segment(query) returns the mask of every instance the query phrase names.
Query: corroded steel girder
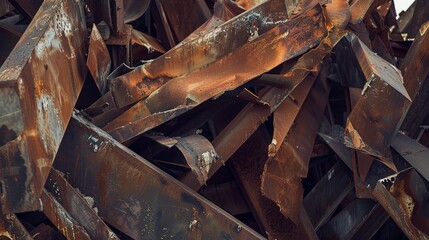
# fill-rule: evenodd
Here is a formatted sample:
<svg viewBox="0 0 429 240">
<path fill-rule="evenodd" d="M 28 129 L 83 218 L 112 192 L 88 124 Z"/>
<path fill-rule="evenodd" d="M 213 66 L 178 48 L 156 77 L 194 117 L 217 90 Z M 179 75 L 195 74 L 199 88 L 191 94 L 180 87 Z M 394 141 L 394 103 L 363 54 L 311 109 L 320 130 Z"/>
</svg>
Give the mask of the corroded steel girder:
<svg viewBox="0 0 429 240">
<path fill-rule="evenodd" d="M 1 207 L 1 213 L 21 212 L 39 209 L 39 197 L 72 112 L 74 106 L 83 84 L 85 73 L 86 31 L 85 24 L 84 5 L 83 1 L 65 0 L 48 0 L 45 1 L 7 60 L 0 69 L 0 128 L 8 134 L 0 134 L 0 181 L 2 186 Z"/>
<path fill-rule="evenodd" d="M 78 188 L 85 195 L 93 198 L 99 214 L 107 223 L 131 237 L 135 239 L 159 239 L 163 237 L 181 239 L 200 239 L 204 236 L 210 236 L 214 239 L 262 239 L 261 236 L 219 208 L 136 154 L 131 151 L 112 138 L 106 133 L 81 117 L 75 114 L 70 123 L 59 152 L 59 156 L 55 162 L 56 167 L 68 177 L 71 185 Z"/>
</svg>

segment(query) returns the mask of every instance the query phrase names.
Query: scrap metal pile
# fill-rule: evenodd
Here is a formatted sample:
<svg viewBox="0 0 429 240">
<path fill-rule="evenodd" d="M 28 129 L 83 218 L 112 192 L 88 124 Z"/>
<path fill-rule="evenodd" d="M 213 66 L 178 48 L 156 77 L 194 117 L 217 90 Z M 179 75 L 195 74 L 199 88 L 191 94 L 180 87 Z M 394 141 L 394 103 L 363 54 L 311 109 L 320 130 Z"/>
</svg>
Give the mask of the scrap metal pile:
<svg viewBox="0 0 429 240">
<path fill-rule="evenodd" d="M 332 239 L 429 239 L 429 103 L 429 0 L 416 0 L 407 11 L 397 14 L 392 0 L 99 0 L 0 0 L 0 177 L 0 239 Z"/>
</svg>

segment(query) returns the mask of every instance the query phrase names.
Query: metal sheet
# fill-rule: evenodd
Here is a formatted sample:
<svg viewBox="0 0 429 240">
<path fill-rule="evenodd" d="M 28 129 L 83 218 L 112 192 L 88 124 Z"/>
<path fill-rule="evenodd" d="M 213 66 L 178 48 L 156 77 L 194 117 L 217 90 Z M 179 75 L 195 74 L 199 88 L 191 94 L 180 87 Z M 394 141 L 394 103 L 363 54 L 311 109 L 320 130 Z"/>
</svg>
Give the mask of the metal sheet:
<svg viewBox="0 0 429 240">
<path fill-rule="evenodd" d="M 89 46 L 88 55 L 87 59 L 86 64 L 100 92 L 100 93 L 104 94 L 107 89 L 107 78 L 110 73 L 111 67 L 111 61 L 110 57 L 109 52 L 106 45 L 95 24 L 94 23 L 92 30 L 89 42 Z"/>
</svg>

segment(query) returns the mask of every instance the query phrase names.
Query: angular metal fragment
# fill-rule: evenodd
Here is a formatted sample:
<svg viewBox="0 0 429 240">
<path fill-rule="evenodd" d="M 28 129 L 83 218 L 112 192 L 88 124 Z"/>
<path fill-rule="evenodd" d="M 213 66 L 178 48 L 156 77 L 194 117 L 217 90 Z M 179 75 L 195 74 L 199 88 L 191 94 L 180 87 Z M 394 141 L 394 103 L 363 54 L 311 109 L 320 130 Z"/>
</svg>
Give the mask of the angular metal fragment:
<svg viewBox="0 0 429 240">
<path fill-rule="evenodd" d="M 422 179 L 414 169 L 408 169 L 399 173 L 383 179 L 379 180 L 373 192 L 374 195 L 396 223 L 402 230 L 409 239 L 429 239 L 429 194 Z"/>
<path fill-rule="evenodd" d="M 354 0 L 350 7 L 351 13 L 350 23 L 354 24 L 358 24 L 359 23 L 366 17 L 377 7 L 383 3 L 387 1 L 388 0 Z"/>
<path fill-rule="evenodd" d="M 326 78 L 326 72 L 322 71 L 316 80 L 314 85 L 296 118 L 294 127 L 288 132 L 288 136 L 283 142 L 276 156 L 267 160 L 262 177 L 261 189 L 263 194 L 278 205 L 282 214 L 291 219 L 294 223 L 299 224 L 304 190 L 301 183 L 301 179 L 307 176 L 309 166 L 308 166 L 314 143 L 325 109 L 328 99 L 330 88 Z"/>
<path fill-rule="evenodd" d="M 83 1 L 63 0 L 47 0 L 42 5 L 40 9 L 9 57 L 0 69 L 0 125 L 12 130 L 17 137 L 15 145 L 20 146 L 13 159 L 3 154 L 1 172 L 9 173 L 0 176 L 4 191 L 1 200 L 2 213 L 31 211 L 39 208 L 39 197 L 76 101 L 83 84 L 85 72 L 86 33 Z"/>
<path fill-rule="evenodd" d="M 100 92 L 100 93 L 104 94 L 107 89 L 107 78 L 110 72 L 111 66 L 111 61 L 109 52 L 106 45 L 95 24 L 94 24 L 92 28 L 91 36 L 90 37 L 88 55 L 87 59 L 86 64 Z"/>
<path fill-rule="evenodd" d="M 264 126 L 260 126 L 255 132 L 237 151 L 231 158 L 232 160 L 231 164 L 239 182 L 243 189 L 243 192 L 247 198 L 252 212 L 259 226 L 265 233 L 269 239 L 314 239 L 317 237 L 305 210 L 302 208 L 300 225 L 296 225 L 289 219 L 284 216 L 280 213 L 279 208 L 275 203 L 262 195 L 261 188 L 261 174 L 263 173 L 265 160 L 267 155 L 267 149 L 265 148 L 270 141 L 270 137 Z"/>
<path fill-rule="evenodd" d="M 410 138 L 403 134 L 398 133 L 392 141 L 391 145 L 393 149 L 401 155 L 410 165 L 428 181 L 429 181 L 429 149 L 421 144 L 415 140 Z"/>
<path fill-rule="evenodd" d="M 351 13 L 350 8 L 348 1 L 349 0 L 333 0 L 326 4 L 326 6 L 327 16 L 334 26 L 340 28 L 345 28 L 349 21 L 351 17 Z"/>
<path fill-rule="evenodd" d="M 411 99 L 403 85 L 402 75 L 398 69 L 374 53 L 354 35 L 350 35 L 348 40 L 351 44 L 355 56 L 359 64 L 361 75 L 365 77 L 366 82 L 364 86 L 359 100 L 348 117 L 345 132 L 345 141 L 348 146 L 364 152 L 370 155 L 375 156 L 381 159 L 386 159 L 389 145 L 399 128 L 411 103 Z"/>
<path fill-rule="evenodd" d="M 159 239 L 163 237 L 182 239 L 199 239 L 203 236 L 210 236 L 216 239 L 262 239 L 261 236 L 210 202 L 200 196 L 167 174 L 160 170 L 113 139 L 107 134 L 78 115 L 74 115 L 62 143 L 58 157 L 55 162 L 55 166 L 69 177 L 69 182 L 84 194 L 93 197 L 95 204 L 98 208 L 100 217 L 107 223 L 131 237 L 137 239 Z"/>
<path fill-rule="evenodd" d="M 182 138 L 178 138 L 175 146 L 181 151 L 192 171 L 196 176 L 198 180 L 201 185 L 205 185 L 208 178 L 208 174 L 213 163 L 217 161 L 219 158 L 213 146 L 204 136 L 198 135 L 192 135 Z"/>
</svg>

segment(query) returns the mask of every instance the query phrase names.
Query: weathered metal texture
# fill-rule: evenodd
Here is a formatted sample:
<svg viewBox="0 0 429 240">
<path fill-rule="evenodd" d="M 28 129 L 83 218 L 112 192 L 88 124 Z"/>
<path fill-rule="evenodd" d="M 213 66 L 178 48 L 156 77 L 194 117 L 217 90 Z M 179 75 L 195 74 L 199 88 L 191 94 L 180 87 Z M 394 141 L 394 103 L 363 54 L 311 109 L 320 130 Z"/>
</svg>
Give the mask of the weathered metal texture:
<svg viewBox="0 0 429 240">
<path fill-rule="evenodd" d="M 89 46 L 88 55 L 87 59 L 86 64 L 99 90 L 102 94 L 106 92 L 107 88 L 107 78 L 110 72 L 111 66 L 111 61 L 109 53 L 106 45 L 95 24 L 94 23 L 92 30 L 89 42 Z"/>
<path fill-rule="evenodd" d="M 86 239 L 90 240 L 91 239 L 83 227 L 76 222 L 61 205 L 50 193 L 43 189 L 41 196 L 41 200 L 43 205 L 43 212 L 46 216 L 68 240 L 79 239 Z"/>
<path fill-rule="evenodd" d="M 38 209 L 39 197 L 76 101 L 83 84 L 85 73 L 86 31 L 82 1 L 68 1 L 50 0 L 44 3 L 13 51 L 0 70 L 0 126 L 13 130 L 13 135 L 19 136 L 13 144 L 18 147 L 13 155 L 3 155 L 1 171 L 5 173 L 0 177 L 3 184 L 3 195 L 1 199 L 1 213 L 20 212 Z M 3 145 L 3 151 L 8 151 L 7 147 Z"/>
<path fill-rule="evenodd" d="M 412 9 L 408 9 L 404 15 L 400 14 L 398 21 L 399 32 L 407 34 L 407 38 L 412 38 L 416 37 L 419 33 L 420 28 L 425 22 L 429 20 L 429 16 L 426 14 L 429 10 L 429 3 L 424 0 L 417 0 L 412 4 L 415 6 L 409 7 Z"/>
<path fill-rule="evenodd" d="M 21 29 L 27 27 L 24 25 L 15 25 L 20 21 L 22 21 L 22 17 L 18 16 L 13 16 L 0 20 L 0 36 L 2 36 L 0 39 L 0 66 L 2 65 L 9 55 L 22 35 L 23 30 Z M 0 10 L 1 12 L 1 7 Z"/>
<path fill-rule="evenodd" d="M 384 211 L 380 204 L 376 203 L 372 200 L 366 199 L 356 199 L 350 204 L 335 216 L 322 228 L 318 232 L 319 239 L 371 239 L 374 235 L 388 219 L 388 214 L 381 212 Z M 376 217 L 378 221 L 373 221 Z M 362 236 L 358 236 L 357 234 L 363 234 Z M 372 224 L 367 224 L 368 221 Z M 365 236 L 368 238 L 361 238 Z"/>
<path fill-rule="evenodd" d="M 302 218 L 299 225 L 295 225 L 292 221 L 281 214 L 277 205 L 267 198 L 262 195 L 261 188 L 261 175 L 263 171 L 268 149 L 266 147 L 270 142 L 270 137 L 265 127 L 261 126 L 237 151 L 231 158 L 231 165 L 237 180 L 240 184 L 247 199 L 251 210 L 261 230 L 266 234 L 269 239 L 313 239 L 316 237 L 315 232 L 306 214 L 304 208 L 301 216 Z"/>
<path fill-rule="evenodd" d="M 383 3 L 387 1 L 388 0 L 356 0 L 351 4 L 350 8 L 351 14 L 350 23 L 354 24 L 358 24 L 359 23 L 366 17 L 377 7 Z"/>
<path fill-rule="evenodd" d="M 60 172 L 52 168 L 48 178 L 45 184 L 45 189 L 64 209 L 70 217 L 74 219 L 78 224 L 84 228 L 91 239 L 119 239 L 97 214 L 93 208 L 89 205 L 92 199 L 89 197 L 84 198 L 79 192 L 70 185 Z"/>
<path fill-rule="evenodd" d="M 295 120 L 294 127 L 290 129 L 278 152 L 274 158 L 269 158 L 265 164 L 262 179 L 261 188 L 263 195 L 270 199 L 278 205 L 282 214 L 291 219 L 294 223 L 299 224 L 303 198 L 303 188 L 301 183 L 301 179 L 307 176 L 309 162 L 317 132 L 320 126 L 328 100 L 330 88 L 326 78 L 326 69 L 323 69 L 317 78 L 313 87 L 303 105 Z"/>
<path fill-rule="evenodd" d="M 268 148 L 268 157 L 273 158 L 277 153 L 282 143 L 294 122 L 295 118 L 298 114 L 314 83 L 314 78 L 306 78 L 303 82 L 294 89 L 289 96 L 289 97 L 284 100 L 273 113 L 273 124 L 274 130 L 272 140 Z"/>
<path fill-rule="evenodd" d="M 233 19 L 219 26 L 209 33 L 181 44 L 172 49 L 162 56 L 137 68 L 133 71 L 129 73 L 112 80 L 112 84 L 111 88 L 112 94 L 118 107 L 124 106 L 142 99 L 148 96 L 154 91 L 171 79 L 194 71 L 211 63 L 248 42 L 249 33 L 252 27 L 251 21 L 257 25 L 259 35 L 282 23 L 288 18 L 284 1 L 274 0 L 260 5 L 250 11 L 245 12 Z"/>
<path fill-rule="evenodd" d="M 391 145 L 393 149 L 401 155 L 408 163 L 428 181 L 429 181 L 429 149 L 421 144 L 415 140 L 410 138 L 403 134 L 398 133 L 393 140 Z"/>
<path fill-rule="evenodd" d="M 333 0 L 331 1 L 325 5 L 327 14 L 329 18 L 329 19 L 333 25 L 341 29 L 346 27 L 351 17 L 351 13 L 349 4 L 348 0 Z"/>
<path fill-rule="evenodd" d="M 205 185 L 208 178 L 208 174 L 212 164 L 220 159 L 216 152 L 211 143 L 204 136 L 198 135 L 191 135 L 186 137 L 177 139 L 177 143 L 175 146 L 181 151 L 193 173 L 195 174 L 198 180 L 201 185 Z"/>
<path fill-rule="evenodd" d="M 35 17 L 37 12 L 41 6 L 43 2 L 43 0 L 33 0 L 27 1 L 29 0 L 8 0 L 14 7 L 16 9 L 21 13 L 28 19 L 30 20 L 34 18 Z"/>
<path fill-rule="evenodd" d="M 131 237 L 137 239 L 157 239 L 162 238 L 199 239 L 203 236 L 209 236 L 214 239 L 263 239 L 258 234 L 228 214 L 186 187 L 175 179 L 163 172 L 116 141 L 107 134 L 78 115 L 74 115 L 60 148 L 60 157 L 55 160 L 57 169 L 69 176 L 69 182 L 74 186 L 79 188 L 82 193 L 93 198 L 101 216 L 107 223 Z"/>
<path fill-rule="evenodd" d="M 9 239 L 11 240 L 16 239 L 29 240 L 33 239 L 31 236 L 24 227 L 15 214 L 7 214 L 2 216 L 0 219 L 0 239 Z"/>
<path fill-rule="evenodd" d="M 181 112 L 186 108 L 190 109 L 211 98 L 218 96 L 243 84 L 255 77 L 271 69 L 285 61 L 297 56 L 317 45 L 327 33 L 321 7 L 317 6 L 293 19 L 270 30 L 261 36 L 237 49 L 230 54 L 219 59 L 213 64 L 184 76 L 173 79 L 154 92 L 145 100 L 141 101 L 110 124 L 105 129 L 116 139 L 122 142 L 127 141 L 171 118 L 165 118 L 160 121 L 153 118 L 155 114 Z M 266 59 L 261 62 L 251 57 L 258 54 L 260 59 Z M 296 41 L 300 44 L 290 44 Z M 217 69 L 224 69 L 219 73 Z M 210 74 L 217 71 L 217 75 Z M 168 102 L 161 101 L 168 98 Z M 310 29 L 303 32 L 302 29 Z"/>
<path fill-rule="evenodd" d="M 353 188 L 354 184 L 351 172 L 343 162 L 337 162 L 323 177 L 312 189 L 305 197 L 303 203 L 313 227 L 316 231 L 328 221 L 331 216 L 346 196 Z"/>
<path fill-rule="evenodd" d="M 169 25 L 170 25 L 173 31 L 175 38 L 179 43 L 183 40 L 195 30 L 203 24 L 210 19 L 211 15 L 209 8 L 204 0 L 186 0 L 182 1 L 168 0 L 160 0 L 167 17 Z"/>
<path fill-rule="evenodd" d="M 342 37 L 343 33 L 337 32 L 331 32 L 322 42 L 319 46 L 300 57 L 296 63 L 292 64 L 292 67 L 285 65 L 284 74 L 280 75 L 288 79 L 292 84 L 291 88 L 286 87 L 282 88 L 272 87 L 266 87 L 259 93 L 261 101 L 268 103 L 268 106 L 259 104 L 250 103 L 226 126 L 212 142 L 221 160 L 213 164 L 209 173 L 209 179 L 214 174 L 255 131 L 279 106 L 289 95 L 295 87 L 297 92 L 305 92 L 303 89 L 310 87 L 313 83 L 315 78 L 312 74 L 317 74 L 324 59 L 330 52 L 335 43 Z M 201 187 L 198 182 L 192 174 L 188 174 L 180 180 L 193 189 L 198 189 Z M 244 132 L 248 134 L 241 134 Z"/>
<path fill-rule="evenodd" d="M 408 169 L 384 179 L 379 180 L 373 192 L 374 195 L 396 223 L 402 230 L 409 239 L 429 239 L 429 219 L 428 192 L 422 179 L 414 169 Z"/>
<path fill-rule="evenodd" d="M 401 128 L 409 137 L 416 138 L 418 135 L 420 130 L 420 126 L 423 122 L 429 110 L 427 102 L 428 98 L 428 92 L 429 85 L 428 81 L 429 75 L 429 68 L 425 65 L 429 60 L 429 22 L 420 27 L 420 31 L 416 35 L 415 40 L 408 51 L 400 67 L 404 80 L 404 85 L 413 101 L 408 112 L 408 113 L 403 122 Z"/>
<path fill-rule="evenodd" d="M 133 29 L 131 37 L 132 45 L 132 52 L 133 66 L 141 62 L 139 61 L 153 59 L 159 56 L 165 52 L 164 48 L 157 39 L 151 36 L 137 30 Z"/>
<path fill-rule="evenodd" d="M 353 50 L 366 81 L 359 100 L 348 117 L 345 132 L 345 141 L 347 145 L 355 149 L 380 158 L 385 159 L 391 141 L 398 130 L 403 120 L 410 105 L 411 100 L 406 90 L 403 85 L 402 77 L 400 71 L 370 50 L 357 38 L 352 34 L 348 39 L 352 46 Z"/>
</svg>

